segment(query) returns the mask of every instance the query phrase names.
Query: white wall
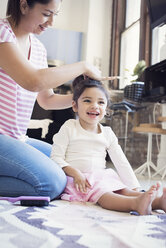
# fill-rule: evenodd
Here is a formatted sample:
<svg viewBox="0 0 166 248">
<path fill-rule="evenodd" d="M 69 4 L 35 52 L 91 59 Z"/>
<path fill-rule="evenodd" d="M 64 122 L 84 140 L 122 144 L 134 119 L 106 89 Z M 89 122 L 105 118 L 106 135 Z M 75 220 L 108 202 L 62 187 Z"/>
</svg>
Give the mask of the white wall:
<svg viewBox="0 0 166 248">
<path fill-rule="evenodd" d="M 111 16 L 112 0 L 62 0 L 62 8 L 59 15 L 55 21 L 55 27 L 59 29 L 71 30 L 76 31 L 83 32 L 83 38 L 82 59 L 86 60 L 100 67 L 104 75 L 108 75 L 109 73 L 110 48 Z"/>
<path fill-rule="evenodd" d="M 6 12 L 7 0 L 0 0 L 0 18 L 6 17 L 5 16 Z"/>
<path fill-rule="evenodd" d="M 104 76 L 109 74 L 109 65 L 110 43 L 111 19 L 111 12 L 112 0 L 62 0 L 62 7 L 58 17 L 56 17 L 54 23 L 54 27 L 58 29 L 70 30 L 74 31 L 83 32 L 83 38 L 82 59 L 90 62 L 101 67 Z M 7 0 L 0 0 L 0 18 L 5 16 Z"/>
<path fill-rule="evenodd" d="M 86 32 L 87 28 L 88 19 L 88 15 L 89 3 L 91 0 L 63 0 L 62 2 L 62 6 L 59 14 L 57 18 L 55 18 L 54 25 L 56 28 L 61 29 L 76 31 L 81 32 Z"/>
<path fill-rule="evenodd" d="M 89 10 L 89 19 L 87 33 L 87 44 L 85 54 L 86 59 L 92 63 L 99 66 L 101 68 L 104 75 L 108 75 L 109 71 L 110 46 L 111 16 L 111 1 L 109 0 L 92 0 L 90 1 Z"/>
</svg>

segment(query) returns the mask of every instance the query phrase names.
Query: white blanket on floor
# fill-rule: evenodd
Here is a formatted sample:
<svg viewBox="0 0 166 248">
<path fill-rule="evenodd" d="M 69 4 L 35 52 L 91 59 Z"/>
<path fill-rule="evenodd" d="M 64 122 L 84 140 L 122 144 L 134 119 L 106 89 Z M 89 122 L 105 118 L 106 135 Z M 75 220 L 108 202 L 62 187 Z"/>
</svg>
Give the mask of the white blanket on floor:
<svg viewBox="0 0 166 248">
<path fill-rule="evenodd" d="M 44 208 L 30 207 L 21 207 L 19 204 L 15 205 L 4 201 L 0 201 L 0 246 L 3 248 L 30 248 L 62 248 L 66 247 L 71 248 L 148 248 L 166 248 L 166 214 L 155 214 L 148 216 L 133 216 L 127 213 L 121 213 L 102 209 L 101 207 L 87 203 L 82 203 L 70 202 L 58 200 L 49 203 L 49 206 Z"/>
</svg>

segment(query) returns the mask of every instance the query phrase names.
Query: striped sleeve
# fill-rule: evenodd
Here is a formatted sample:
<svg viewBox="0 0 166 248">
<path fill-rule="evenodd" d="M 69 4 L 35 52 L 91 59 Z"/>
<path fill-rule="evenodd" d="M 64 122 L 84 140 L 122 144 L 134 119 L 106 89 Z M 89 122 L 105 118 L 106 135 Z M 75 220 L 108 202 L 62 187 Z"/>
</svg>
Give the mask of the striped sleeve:
<svg viewBox="0 0 166 248">
<path fill-rule="evenodd" d="M 14 34 L 10 28 L 9 25 L 7 25 L 6 21 L 1 19 L 0 22 L 0 43 L 9 42 L 16 42 L 16 39 Z"/>
</svg>

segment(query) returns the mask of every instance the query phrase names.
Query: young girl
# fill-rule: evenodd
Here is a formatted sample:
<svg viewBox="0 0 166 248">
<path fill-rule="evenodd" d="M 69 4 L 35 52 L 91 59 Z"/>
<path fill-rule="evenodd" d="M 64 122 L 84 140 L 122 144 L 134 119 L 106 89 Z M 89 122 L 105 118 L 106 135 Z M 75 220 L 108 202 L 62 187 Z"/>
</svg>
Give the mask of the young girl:
<svg viewBox="0 0 166 248">
<path fill-rule="evenodd" d="M 77 120 L 69 120 L 63 125 L 58 133 L 54 135 L 53 139 L 54 143 L 52 149 L 51 158 L 62 167 L 65 173 L 68 177 L 67 184 L 61 199 L 72 201 L 88 201 L 97 203 L 105 209 L 129 212 L 131 210 L 136 211 L 141 215 L 150 214 L 152 209 L 161 209 L 166 210 L 166 191 L 164 188 L 164 194 L 160 198 L 156 196 L 159 186 L 159 184 L 152 186 L 148 191 L 143 193 L 132 189 L 139 188 L 139 184 L 127 159 L 118 144 L 118 140 L 110 127 L 104 127 L 99 123 L 106 113 L 106 109 L 108 102 L 108 97 L 107 93 L 103 87 L 101 82 L 79 76 L 73 83 L 74 94 L 73 95 L 73 110 L 79 115 Z M 105 169 L 105 163 L 106 151 L 107 151 L 117 170 L 118 174 L 112 169 Z"/>
</svg>

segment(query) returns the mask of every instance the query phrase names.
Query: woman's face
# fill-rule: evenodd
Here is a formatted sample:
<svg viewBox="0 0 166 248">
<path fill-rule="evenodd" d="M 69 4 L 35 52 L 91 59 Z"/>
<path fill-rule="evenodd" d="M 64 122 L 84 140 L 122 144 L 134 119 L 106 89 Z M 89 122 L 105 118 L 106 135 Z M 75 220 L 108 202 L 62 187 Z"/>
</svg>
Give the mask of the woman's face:
<svg viewBox="0 0 166 248">
<path fill-rule="evenodd" d="M 59 9 L 60 11 L 61 0 L 53 0 L 49 2 L 51 3 L 45 4 L 36 3 L 33 8 L 29 8 L 29 6 L 26 6 L 26 8 L 23 13 L 23 10 L 20 24 L 21 22 L 24 26 L 24 30 L 27 32 L 36 33 L 34 34 L 39 34 L 44 31 L 50 26 L 52 26 L 54 16 L 58 15 Z"/>
</svg>

